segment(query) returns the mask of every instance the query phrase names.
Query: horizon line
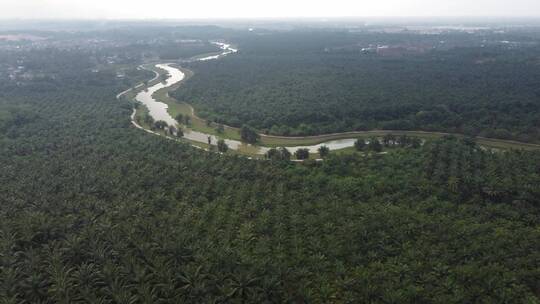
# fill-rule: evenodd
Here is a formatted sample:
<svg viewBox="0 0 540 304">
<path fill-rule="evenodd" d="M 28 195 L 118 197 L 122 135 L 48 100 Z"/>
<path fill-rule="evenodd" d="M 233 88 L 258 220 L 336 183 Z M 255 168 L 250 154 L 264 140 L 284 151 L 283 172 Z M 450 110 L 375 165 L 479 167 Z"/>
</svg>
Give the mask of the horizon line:
<svg viewBox="0 0 540 304">
<path fill-rule="evenodd" d="M 315 19 L 319 20 L 329 19 L 333 20 L 338 19 L 419 19 L 442 18 L 469 19 L 493 19 L 497 18 L 510 19 L 537 19 L 540 23 L 540 16 L 528 15 L 484 15 L 433 15 L 427 16 L 417 15 L 399 16 L 393 15 L 383 16 L 348 16 L 345 15 L 341 16 L 275 16 L 233 17 L 235 16 L 227 17 L 223 16 L 217 17 L 176 17 L 172 18 L 146 17 L 129 17 L 131 18 L 99 17 L 84 18 L 76 17 L 43 17 L 39 18 L 15 17 L 0 17 L 0 21 L 179 21 L 222 20 L 298 20 Z"/>
</svg>

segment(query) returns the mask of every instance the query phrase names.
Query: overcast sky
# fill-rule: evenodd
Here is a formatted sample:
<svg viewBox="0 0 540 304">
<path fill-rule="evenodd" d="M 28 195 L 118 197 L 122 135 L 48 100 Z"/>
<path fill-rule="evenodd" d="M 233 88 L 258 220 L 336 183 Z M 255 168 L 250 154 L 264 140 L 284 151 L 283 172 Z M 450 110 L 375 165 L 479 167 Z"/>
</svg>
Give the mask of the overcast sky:
<svg viewBox="0 0 540 304">
<path fill-rule="evenodd" d="M 138 19 L 159 18 L 171 19 L 194 18 L 230 18 L 285 17 L 336 17 L 345 16 L 349 17 L 418 16 L 540 16 L 540 0 L 356 0 L 193 0 L 40 0 L 0 0 L 0 18 L 82 18 L 91 19 L 100 18 L 123 19 Z"/>
</svg>

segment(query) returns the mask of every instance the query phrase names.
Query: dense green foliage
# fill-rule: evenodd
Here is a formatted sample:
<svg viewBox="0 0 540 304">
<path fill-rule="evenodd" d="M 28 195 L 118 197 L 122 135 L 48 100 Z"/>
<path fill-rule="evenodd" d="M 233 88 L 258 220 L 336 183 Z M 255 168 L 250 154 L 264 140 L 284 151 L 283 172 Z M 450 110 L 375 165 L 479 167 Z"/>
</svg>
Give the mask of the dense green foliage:
<svg viewBox="0 0 540 304">
<path fill-rule="evenodd" d="M 303 148 L 296 150 L 294 154 L 296 159 L 299 160 L 304 160 L 309 158 L 309 149 Z"/>
<path fill-rule="evenodd" d="M 174 94 L 176 98 L 193 103 L 200 116 L 235 126 L 248 124 L 270 134 L 289 135 L 307 135 L 369 129 L 434 130 L 507 139 L 540 142 L 540 92 L 537 85 L 540 81 L 539 33 L 511 32 L 505 34 L 490 32 L 471 34 L 446 33 L 438 35 L 335 32 L 298 30 L 290 32 L 271 32 L 233 37 L 240 47 L 240 53 L 212 62 L 193 63 L 189 65 L 197 74 Z M 386 50 L 376 46 L 390 46 Z"/>
<path fill-rule="evenodd" d="M 276 161 L 289 161 L 291 158 L 291 154 L 289 150 L 283 147 L 279 147 L 281 148 L 272 148 L 267 151 L 265 155 L 265 158 L 269 160 Z"/>
<path fill-rule="evenodd" d="M 228 146 L 223 139 L 219 139 L 217 142 L 217 147 L 218 151 L 223 153 L 227 152 L 228 148 Z"/>
<path fill-rule="evenodd" d="M 330 149 L 326 146 L 322 145 L 324 146 L 319 147 L 318 152 L 321 158 L 324 158 L 328 156 L 330 152 Z"/>
<path fill-rule="evenodd" d="M 254 129 L 249 126 L 243 125 L 240 131 L 240 135 L 242 140 L 248 143 L 255 143 L 259 140 L 260 136 Z"/>
<path fill-rule="evenodd" d="M 395 148 L 387 154 L 329 155 L 324 162 L 293 163 L 280 160 L 291 155 L 279 150 L 274 161 L 257 161 L 205 152 L 134 129 L 129 122 L 132 105 L 114 96 L 127 86 L 113 74 L 103 74 L 98 84 L 87 80 L 91 73 L 74 76 L 71 68 L 56 69 L 54 78 L 27 81 L 23 84 L 4 83 L 0 93 L 0 303 L 392 303 L 538 303 L 540 295 L 540 153 L 518 151 L 493 153 L 466 141 L 447 138 L 415 148 Z M 85 54 L 75 50 L 63 59 L 65 67 L 85 60 Z M 131 81 L 153 76 L 134 69 Z"/>
<path fill-rule="evenodd" d="M 357 151 L 363 151 L 366 146 L 366 141 L 362 138 L 360 138 L 355 141 L 354 146 Z"/>
</svg>

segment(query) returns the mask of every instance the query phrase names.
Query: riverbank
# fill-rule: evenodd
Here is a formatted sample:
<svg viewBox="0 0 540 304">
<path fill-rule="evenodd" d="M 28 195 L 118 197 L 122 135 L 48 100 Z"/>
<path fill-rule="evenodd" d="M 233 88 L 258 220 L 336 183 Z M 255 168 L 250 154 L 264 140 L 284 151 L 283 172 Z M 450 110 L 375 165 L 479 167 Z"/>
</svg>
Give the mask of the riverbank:
<svg viewBox="0 0 540 304">
<path fill-rule="evenodd" d="M 391 134 L 397 136 L 402 135 L 424 139 L 434 139 L 446 136 L 467 137 L 463 135 L 441 132 L 389 130 L 381 130 L 359 131 L 298 137 L 276 136 L 260 134 L 260 140 L 257 145 L 242 143 L 239 128 L 209 122 L 196 115 L 195 109 L 187 101 L 178 101 L 170 96 L 169 92 L 176 90 L 194 75 L 193 71 L 180 67 L 181 63 L 157 64 L 150 64 L 139 66 L 155 73 L 155 77 L 144 84 L 140 84 L 119 94 L 117 98 L 125 96 L 134 101 L 143 104 L 132 116 L 133 123 L 155 134 L 170 137 L 168 133 L 154 130 L 153 126 L 141 126 L 142 119 L 147 112 L 155 120 L 165 121 L 169 126 L 180 127 L 184 130 L 184 137 L 180 140 L 188 142 L 200 148 L 211 149 L 216 146 L 218 139 L 223 139 L 232 151 L 245 155 L 256 157 L 263 155 L 271 148 L 278 147 L 285 147 L 294 153 L 297 149 L 308 149 L 311 154 L 318 154 L 318 149 L 323 145 L 329 147 L 331 151 L 342 150 L 351 150 L 357 138 L 380 137 Z M 540 145 L 507 140 L 478 137 L 474 139 L 478 144 L 489 148 L 500 149 L 513 149 L 540 150 Z M 215 42 L 222 48 L 223 52 L 219 54 L 209 54 L 192 59 L 200 61 L 215 60 L 238 51 L 227 44 Z M 189 117 L 189 123 L 180 126 L 175 118 L 180 114 L 184 117 Z"/>
<path fill-rule="evenodd" d="M 386 130 L 371 130 L 367 131 L 357 131 L 309 136 L 296 137 L 267 135 L 260 133 L 260 145 L 266 147 L 285 147 L 308 146 L 319 145 L 329 141 L 344 140 L 344 139 L 359 138 L 380 137 L 391 134 L 397 136 L 403 135 L 425 139 L 435 139 L 447 136 L 455 136 L 459 138 L 465 138 L 466 136 L 461 134 L 453 133 L 422 131 Z M 171 97 L 168 93 L 177 89 L 188 79 L 194 75 L 194 72 L 189 69 L 178 67 L 186 76 L 182 81 L 168 88 L 165 88 L 157 92 L 153 97 L 169 106 L 169 113 L 174 117 L 179 114 L 188 115 L 191 119 L 192 124 L 190 126 L 193 130 L 232 140 L 240 140 L 240 129 L 234 127 L 223 125 L 223 133 L 217 131 L 218 124 L 214 123 L 208 124 L 205 119 L 198 117 L 194 108 L 188 103 L 184 101 L 179 101 Z M 475 137 L 474 139 L 477 144 L 490 148 L 499 149 L 511 149 L 540 150 L 540 145 L 536 144 L 507 140 L 479 137 Z"/>
</svg>

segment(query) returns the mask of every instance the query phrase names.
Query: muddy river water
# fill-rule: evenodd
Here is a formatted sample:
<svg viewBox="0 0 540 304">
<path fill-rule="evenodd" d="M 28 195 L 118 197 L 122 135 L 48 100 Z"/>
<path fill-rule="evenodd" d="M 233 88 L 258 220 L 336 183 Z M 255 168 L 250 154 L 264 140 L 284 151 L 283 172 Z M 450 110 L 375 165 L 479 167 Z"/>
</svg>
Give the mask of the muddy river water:
<svg viewBox="0 0 540 304">
<path fill-rule="evenodd" d="M 185 78 L 185 74 L 180 69 L 173 67 L 171 64 L 165 63 L 154 65 L 158 68 L 164 70 L 168 73 L 168 77 L 164 82 L 160 82 L 138 93 L 135 98 L 149 109 L 149 115 L 156 121 L 160 120 L 164 121 L 171 126 L 177 126 L 177 121 L 167 112 L 168 105 L 162 102 L 156 100 L 153 96 L 157 91 L 174 85 L 181 81 Z M 315 154 L 319 148 L 324 145 L 333 150 L 341 149 L 354 146 L 355 138 L 346 139 L 332 140 L 315 145 L 303 146 L 285 146 L 292 153 L 301 148 L 305 148 Z M 184 138 L 197 142 L 208 143 L 209 137 L 211 143 L 215 145 L 219 139 L 216 136 L 209 134 L 188 129 L 184 129 Z M 212 55 L 195 59 L 201 61 L 216 60 L 222 57 L 237 52 L 237 50 L 233 48 L 228 44 L 225 43 L 213 42 L 223 50 L 220 54 Z M 249 144 L 234 140 L 224 139 L 230 149 L 237 150 L 241 147 Z M 250 150 L 262 154 L 266 153 L 271 148 L 260 146 L 252 146 Z"/>
</svg>

